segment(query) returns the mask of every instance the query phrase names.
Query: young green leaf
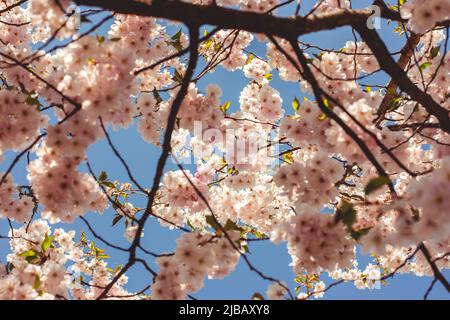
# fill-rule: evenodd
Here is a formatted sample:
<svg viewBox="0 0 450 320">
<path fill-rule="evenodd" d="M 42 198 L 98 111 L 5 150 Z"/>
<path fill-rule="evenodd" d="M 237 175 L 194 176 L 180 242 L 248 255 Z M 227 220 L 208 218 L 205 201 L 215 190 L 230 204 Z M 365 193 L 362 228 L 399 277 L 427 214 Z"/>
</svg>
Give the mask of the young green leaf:
<svg viewBox="0 0 450 320">
<path fill-rule="evenodd" d="M 425 62 L 421 64 L 419 68 L 420 68 L 421 71 L 423 71 L 431 66 L 433 64 L 430 62 Z"/>
<path fill-rule="evenodd" d="M 371 229 L 372 228 L 365 228 L 367 229 L 356 230 L 352 230 L 350 233 L 351 237 L 355 240 L 357 241 L 362 237 L 368 233 Z"/>
<path fill-rule="evenodd" d="M 356 211 L 351 203 L 345 200 L 342 200 L 336 211 L 335 219 L 335 223 L 341 222 L 345 225 L 347 226 L 348 230 L 352 230 L 353 225 L 356 220 Z"/>
<path fill-rule="evenodd" d="M 97 35 L 96 37 L 98 44 L 101 44 L 105 42 L 105 38 L 106 37 Z"/>
<path fill-rule="evenodd" d="M 229 101 L 225 102 L 221 107 L 220 105 L 220 109 L 223 113 L 227 113 L 225 112 L 230 108 L 231 104 L 231 103 L 232 102 Z"/>
<path fill-rule="evenodd" d="M 430 59 L 433 59 L 438 56 L 439 53 L 441 49 L 441 46 L 436 46 L 438 47 L 433 47 L 430 52 Z"/>
<path fill-rule="evenodd" d="M 300 108 L 300 103 L 298 99 L 296 98 L 298 97 L 295 97 L 292 103 L 292 107 L 295 112 L 297 112 Z"/>
<path fill-rule="evenodd" d="M 37 256 L 38 252 L 33 249 L 29 249 L 31 250 L 28 250 L 18 255 L 21 257 L 25 257 L 24 258 Z"/>
<path fill-rule="evenodd" d="M 40 288 L 41 284 L 41 280 L 39 276 L 39 275 L 36 274 L 35 277 L 34 281 L 33 288 L 34 289 L 36 290 Z"/>
<path fill-rule="evenodd" d="M 234 222 L 229 219 L 228 219 L 224 227 L 226 231 L 231 230 L 241 230 L 241 228 Z"/>
<path fill-rule="evenodd" d="M 293 152 L 291 151 L 289 152 L 287 152 L 282 155 L 282 159 L 287 163 L 290 164 L 294 163 L 294 159 Z"/>
<path fill-rule="evenodd" d="M 216 221 L 212 215 L 207 215 L 206 217 L 206 221 L 213 229 L 217 231 L 218 230 L 220 230 L 220 226 Z"/>
<path fill-rule="evenodd" d="M 113 185 L 115 184 L 109 181 L 103 181 L 102 183 L 103 185 L 113 189 L 117 186 Z"/>
<path fill-rule="evenodd" d="M 253 53 L 250 53 L 245 63 L 246 65 L 250 63 L 254 58 L 255 57 Z"/>
<path fill-rule="evenodd" d="M 52 243 L 55 237 L 54 236 L 50 236 L 46 235 L 44 240 L 41 245 L 41 247 L 44 253 L 52 246 Z"/>
<path fill-rule="evenodd" d="M 115 226 L 123 217 L 122 215 L 118 214 L 117 213 L 114 217 L 113 221 L 112 222 L 112 226 Z"/>
<path fill-rule="evenodd" d="M 180 39 L 182 34 L 182 30 L 180 28 L 180 30 L 170 38 L 173 40 L 178 40 Z"/>
<path fill-rule="evenodd" d="M 173 81 L 174 80 L 179 83 L 182 83 L 183 81 L 183 76 L 178 72 L 179 71 L 175 69 L 173 77 Z"/>
<path fill-rule="evenodd" d="M 155 88 L 153 91 L 153 95 L 155 99 L 157 102 L 157 104 L 161 103 L 163 100 L 161 96 L 157 90 Z"/>
<path fill-rule="evenodd" d="M 366 186 L 364 191 L 366 195 L 368 195 L 379 189 L 385 185 L 389 184 L 391 182 L 389 178 L 386 176 L 379 176 L 379 177 L 372 179 Z"/>
<path fill-rule="evenodd" d="M 98 178 L 100 182 L 105 181 L 108 179 L 108 176 L 106 172 L 104 171 L 102 171 Z"/>
</svg>

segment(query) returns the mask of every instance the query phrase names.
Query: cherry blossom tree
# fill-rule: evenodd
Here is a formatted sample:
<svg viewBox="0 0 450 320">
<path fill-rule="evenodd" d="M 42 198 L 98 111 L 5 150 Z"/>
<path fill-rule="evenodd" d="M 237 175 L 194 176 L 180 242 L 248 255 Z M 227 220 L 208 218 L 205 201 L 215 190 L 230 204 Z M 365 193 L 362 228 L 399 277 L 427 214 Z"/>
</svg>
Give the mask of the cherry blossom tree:
<svg viewBox="0 0 450 320">
<path fill-rule="evenodd" d="M 345 0 L 294 1 L 268 0 L 128 0 L 1 0 L 0 5 L 0 160 L 5 169 L 0 175 L 0 222 L 9 224 L 9 233 L 0 235 L 2 245 L 9 244 L 10 252 L 0 265 L 0 299 L 188 299 L 204 286 L 205 279 L 221 279 L 232 273 L 240 261 L 267 283 L 266 299 L 310 299 L 323 297 L 328 290 L 347 281 L 362 289 L 374 289 L 399 273 L 432 277 L 425 299 L 438 282 L 449 292 L 450 286 L 442 271 L 450 266 L 450 56 L 448 43 L 450 4 L 448 0 L 399 0 L 392 4 L 378 0 L 370 7 L 356 9 L 357 1 Z M 109 133 L 111 128 L 119 132 L 125 129 L 137 130 L 145 142 L 161 149 L 152 181 L 146 181 L 127 163 Z M 288 284 L 261 271 L 248 253 L 254 241 L 266 241 L 268 246 L 285 242 L 297 278 Z M 219 68 L 238 73 L 248 80 L 239 97 L 239 107 L 231 107 L 218 82 L 201 91 L 198 82 Z M 128 181 L 115 181 L 104 171 L 95 171 L 87 155 L 88 148 L 100 140 L 106 141 L 128 176 Z M 161 227 L 182 231 L 174 251 L 157 253 L 147 250 L 143 235 L 150 220 L 160 221 Z M 344 28 L 350 28 L 354 36 L 339 49 L 323 48 L 302 38 L 307 35 Z M 299 98 L 287 102 L 271 82 L 275 75 L 285 82 L 297 84 Z M 141 291 L 131 293 L 126 284 L 138 264 L 150 274 Z M 392 53 L 380 35 L 379 27 L 391 30 L 403 44 L 402 50 Z M 102 234 L 89 223 L 89 217 L 106 211 L 114 213 L 102 217 L 106 226 L 113 224 L 110 234 Z M 116 246 L 110 239 L 116 224 L 125 224 L 128 247 Z M 362 268 L 358 263 L 357 248 L 373 255 L 373 262 Z M 108 264 L 108 257 L 120 251 L 127 257 L 120 268 Z M 12 170 L 26 170 L 28 185 L 16 184 Z M 380 72 L 388 82 L 368 85 L 365 81 Z M 262 56 L 251 51 L 253 42 L 263 43 L 267 50 Z M 86 232 L 75 232 L 70 224 L 80 219 L 86 227 Z M 174 161 L 178 170 L 167 170 L 167 161 Z M 147 206 L 139 207 L 135 199 L 144 197 Z M 173 35 L 166 26 L 178 26 L 180 31 Z M 327 275 L 334 281 L 326 284 L 320 276 Z M 289 17 L 277 13 L 289 8 Z M 102 35 L 98 30 L 106 27 L 108 31 Z"/>
</svg>

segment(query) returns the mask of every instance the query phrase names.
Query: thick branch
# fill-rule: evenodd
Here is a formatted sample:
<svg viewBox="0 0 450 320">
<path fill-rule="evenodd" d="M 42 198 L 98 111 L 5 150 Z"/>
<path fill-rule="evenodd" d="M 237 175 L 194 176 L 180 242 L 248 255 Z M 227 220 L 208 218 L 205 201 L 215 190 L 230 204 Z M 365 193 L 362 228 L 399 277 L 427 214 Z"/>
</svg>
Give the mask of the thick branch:
<svg viewBox="0 0 450 320">
<path fill-rule="evenodd" d="M 349 10 L 345 9 L 337 10 L 331 13 L 327 13 L 309 16 L 305 18 L 301 17 L 289 18 L 278 17 L 271 15 L 226 8 L 214 5 L 204 6 L 177 1 L 156 0 L 150 5 L 135 1 L 93 0 L 75 0 L 75 2 L 81 5 L 95 6 L 118 13 L 163 18 L 185 23 L 189 23 L 194 21 L 199 25 L 209 24 L 219 26 L 223 28 L 245 30 L 251 32 L 268 34 L 284 38 L 290 38 L 295 35 L 300 35 L 319 31 L 328 30 L 356 23 L 356 22 L 365 23 L 373 14 L 372 10 Z M 382 8 L 381 13 L 382 17 L 393 20 L 401 20 L 400 14 L 386 8 Z"/>
<path fill-rule="evenodd" d="M 429 251 L 427 247 L 423 244 L 423 243 L 419 245 L 419 250 L 421 251 L 428 262 L 431 268 L 436 279 L 444 286 L 446 290 L 450 293 L 450 285 L 446 278 L 444 276 L 440 271 L 436 264 L 433 260 Z"/>
</svg>

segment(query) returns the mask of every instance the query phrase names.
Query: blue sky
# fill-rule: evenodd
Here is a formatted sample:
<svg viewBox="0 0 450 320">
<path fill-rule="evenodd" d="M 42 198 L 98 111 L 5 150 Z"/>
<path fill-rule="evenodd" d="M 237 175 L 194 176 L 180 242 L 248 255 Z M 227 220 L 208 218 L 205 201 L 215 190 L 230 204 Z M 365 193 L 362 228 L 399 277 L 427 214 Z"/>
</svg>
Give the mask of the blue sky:
<svg viewBox="0 0 450 320">
<path fill-rule="evenodd" d="M 335 287 L 325 295 L 325 299 L 421 299 L 432 279 L 428 277 L 418 277 L 407 275 L 397 275 L 380 290 L 358 290 L 350 283 Z M 136 126 L 132 126 L 128 130 L 110 131 L 112 140 L 130 166 L 142 186 L 150 187 L 160 150 L 144 142 L 137 132 Z M 199 299 L 248 299 L 256 292 L 265 293 L 269 282 L 260 279 L 255 273 L 250 272 L 246 264 L 241 261 L 234 272 L 223 280 L 205 281 L 205 287 L 192 295 Z M 250 258 L 253 264 L 268 275 L 278 278 L 286 282 L 291 288 L 295 287 L 293 271 L 289 266 L 291 260 L 285 244 L 276 245 L 266 242 L 250 244 Z M 239 95 L 242 89 L 248 82 L 241 71 L 228 72 L 219 67 L 215 72 L 202 79 L 198 84 L 201 91 L 209 83 L 219 84 L 223 91 L 222 101 L 232 101 L 232 108 L 237 108 Z M 125 182 L 129 180 L 125 171 L 105 141 L 99 141 L 89 149 L 88 156 L 95 172 L 106 171 L 111 179 Z M 161 227 L 154 219 L 150 219 L 145 230 L 145 236 L 142 241 L 144 247 L 155 252 L 173 251 L 175 244 L 175 240 L 181 232 Z M 99 233 L 111 242 L 125 247 L 129 244 L 123 237 L 124 229 L 122 223 L 111 227 L 114 211 L 109 208 L 102 216 L 91 212 L 85 216 Z M 354 39 L 349 28 L 343 28 L 335 31 L 304 36 L 301 40 L 332 49 L 338 49 L 344 46 L 345 42 Z M 302 98 L 303 94 L 300 90 L 298 84 L 282 82 L 275 73 L 271 85 L 280 91 L 286 111 L 291 114 L 291 102 L 295 97 Z M 135 265 L 128 274 L 130 279 L 127 288 L 131 291 L 138 291 L 151 282 L 151 276 L 139 265 Z M 384 25 L 380 32 L 393 52 L 404 45 L 404 38 L 390 32 L 391 28 Z M 108 261 L 111 267 L 126 263 L 127 255 L 122 252 L 111 249 L 96 241 L 99 246 L 107 249 L 107 253 L 112 257 Z M 19 183 L 26 183 L 25 159 L 21 160 L 13 171 L 14 178 Z M 431 299 L 448 299 L 448 294 L 438 282 L 430 296 Z M 255 40 L 249 50 L 261 56 L 265 56 L 265 45 Z M 0 261 L 3 263 L 9 248 L 7 241 L 0 239 Z M 12 160 L 14 155 L 8 151 L 4 160 L 0 165 L 0 172 L 4 171 Z M 88 230 L 81 220 L 71 225 L 64 225 L 65 229 Z M 382 73 L 369 78 L 373 83 L 384 84 L 388 81 Z M 8 223 L 4 220 L 0 220 L 0 234 L 5 235 L 8 231 Z M 361 267 L 371 259 L 367 256 L 363 256 L 358 253 Z M 176 33 L 180 26 L 170 26 L 168 30 L 169 34 Z M 166 170 L 177 170 L 172 162 L 167 161 Z M 358 1 L 358 6 L 367 6 L 371 1 Z M 283 10 L 278 14 L 287 14 L 292 12 L 292 7 Z M 138 199 L 134 204 L 141 207 L 146 204 Z M 148 262 L 154 266 L 152 257 L 148 257 Z M 107 28 L 102 28 L 98 34 L 103 34 Z M 200 61 L 199 70 L 204 65 L 204 61 Z M 94 239 L 92 235 L 87 231 L 88 238 Z M 306 6 L 313 1 L 304 1 Z M 448 270 L 445 276 L 450 277 Z M 87 169 L 81 166 L 81 170 Z"/>
</svg>

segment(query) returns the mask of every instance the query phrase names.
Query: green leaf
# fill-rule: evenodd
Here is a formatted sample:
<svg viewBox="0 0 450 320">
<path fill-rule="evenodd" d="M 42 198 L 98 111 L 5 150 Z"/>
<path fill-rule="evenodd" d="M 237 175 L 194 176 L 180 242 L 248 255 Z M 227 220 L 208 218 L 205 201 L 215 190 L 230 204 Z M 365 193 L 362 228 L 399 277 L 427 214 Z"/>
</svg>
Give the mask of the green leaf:
<svg viewBox="0 0 450 320">
<path fill-rule="evenodd" d="M 433 58 L 437 57 L 440 52 L 441 48 L 441 46 L 436 46 L 438 47 L 433 47 L 430 52 L 430 59 L 435 59 Z"/>
<path fill-rule="evenodd" d="M 52 246 L 52 243 L 55 237 L 54 236 L 50 236 L 46 235 L 44 240 L 41 246 L 42 249 L 44 253 Z"/>
<path fill-rule="evenodd" d="M 109 41 L 113 42 L 117 42 L 121 40 L 121 37 L 112 37 L 114 38 L 110 38 Z"/>
<path fill-rule="evenodd" d="M 33 249 L 26 251 L 19 255 L 19 256 L 24 257 L 27 262 L 31 264 L 35 264 L 38 265 L 42 263 L 43 261 L 42 257 L 41 257 L 40 253 Z"/>
<path fill-rule="evenodd" d="M 112 222 L 112 226 L 115 226 L 123 217 L 122 215 L 118 214 L 116 214 Z"/>
<path fill-rule="evenodd" d="M 32 97 L 30 94 L 26 99 L 26 103 L 31 106 L 35 106 L 40 107 L 41 105 L 41 104 L 37 97 Z"/>
<path fill-rule="evenodd" d="M 298 99 L 296 98 L 298 97 L 295 97 L 292 103 L 292 107 L 295 112 L 297 112 L 300 108 L 300 103 Z"/>
<path fill-rule="evenodd" d="M 195 230 L 195 227 L 194 227 L 189 219 L 187 219 L 187 222 L 186 222 L 189 228 L 193 230 Z"/>
<path fill-rule="evenodd" d="M 87 61 L 90 65 L 95 65 L 96 64 L 96 60 L 93 58 L 88 58 Z"/>
<path fill-rule="evenodd" d="M 282 159 L 287 163 L 290 164 L 294 163 L 294 161 L 293 152 L 291 151 L 289 152 L 287 152 L 282 155 Z"/>
<path fill-rule="evenodd" d="M 179 83 L 182 83 L 183 79 L 183 76 L 178 72 L 179 71 L 175 69 L 173 77 L 173 81 L 174 80 Z"/>
<path fill-rule="evenodd" d="M 231 230 L 241 230 L 241 228 L 234 222 L 229 219 L 228 219 L 224 227 L 226 231 Z"/>
<path fill-rule="evenodd" d="M 432 65 L 432 63 L 430 62 L 425 62 L 421 64 L 419 68 L 422 72 L 423 71 Z"/>
<path fill-rule="evenodd" d="M 215 43 L 214 39 L 211 38 L 207 41 L 206 42 L 204 46 L 204 49 L 207 50 Z"/>
<path fill-rule="evenodd" d="M 177 51 L 181 51 L 183 50 L 180 39 L 182 34 L 181 29 L 176 33 L 176 34 L 171 37 L 171 41 L 167 41 L 168 44 L 174 47 Z"/>
<path fill-rule="evenodd" d="M 114 274 L 118 274 L 122 269 L 123 267 L 121 264 L 117 266 L 114 272 Z"/>
<path fill-rule="evenodd" d="M 103 181 L 102 184 L 110 188 L 114 188 L 112 189 L 116 188 L 115 184 L 109 181 Z"/>
<path fill-rule="evenodd" d="M 335 223 L 341 222 L 348 227 L 349 230 L 352 230 L 352 226 L 356 220 L 356 211 L 351 203 L 343 199 L 337 209 L 335 219 Z"/>
<path fill-rule="evenodd" d="M 109 255 L 105 254 L 98 254 L 97 258 L 100 259 L 108 259 L 111 257 Z"/>
<path fill-rule="evenodd" d="M 365 228 L 367 229 L 356 230 L 358 231 L 352 230 L 350 233 L 351 237 L 355 240 L 357 241 L 363 236 L 367 234 L 372 228 Z"/>
<path fill-rule="evenodd" d="M 396 87 L 388 87 L 386 94 L 389 95 L 393 96 L 397 96 L 397 91 Z"/>
<path fill-rule="evenodd" d="M 38 255 L 38 252 L 33 249 L 29 249 L 31 250 L 28 250 L 18 255 L 21 257 L 27 258 L 28 257 L 33 257 Z"/>
<path fill-rule="evenodd" d="M 231 104 L 231 103 L 232 102 L 229 101 L 225 102 L 221 107 L 220 105 L 220 109 L 223 113 L 227 113 L 225 112 L 230 108 Z"/>
<path fill-rule="evenodd" d="M 252 234 L 257 238 L 260 239 L 267 238 L 267 235 L 259 231 L 255 230 L 251 232 L 253 233 Z"/>
<path fill-rule="evenodd" d="M 250 54 L 247 59 L 245 63 L 245 65 L 249 64 L 254 58 L 255 57 L 253 53 L 250 53 Z"/>
<path fill-rule="evenodd" d="M 313 54 L 317 59 L 321 61 L 323 57 L 324 53 L 322 52 L 318 54 L 315 53 Z"/>
<path fill-rule="evenodd" d="M 103 36 L 96 35 L 98 36 L 96 36 L 98 44 L 101 44 L 105 42 L 105 37 Z"/>
<path fill-rule="evenodd" d="M 272 81 L 273 79 L 273 74 L 267 73 L 269 74 L 265 74 L 264 77 L 265 78 L 269 81 Z"/>
<path fill-rule="evenodd" d="M 85 232 L 84 229 L 81 233 L 80 237 L 80 241 L 83 245 L 87 245 L 86 234 L 85 236 Z"/>
<path fill-rule="evenodd" d="M 400 26 L 397 26 L 394 30 L 394 32 L 400 34 L 400 35 L 404 33 L 404 28 L 403 30 L 402 26 L 398 25 Z"/>
<path fill-rule="evenodd" d="M 163 100 L 161 96 L 157 90 L 155 88 L 153 91 L 153 95 L 155 99 L 157 102 L 157 104 L 161 103 Z"/>
<path fill-rule="evenodd" d="M 333 110 L 335 106 L 334 105 L 334 104 L 327 99 L 324 99 L 323 102 L 325 106 L 329 109 Z"/>
<path fill-rule="evenodd" d="M 105 181 L 108 179 L 108 176 L 106 172 L 104 171 L 102 171 L 98 179 L 99 179 L 100 182 Z"/>
<path fill-rule="evenodd" d="M 389 184 L 391 182 L 389 178 L 386 176 L 379 176 L 379 177 L 372 179 L 366 186 L 364 191 L 366 195 L 368 195 L 373 192 L 379 189 L 385 185 Z"/>
<path fill-rule="evenodd" d="M 180 39 L 182 34 L 182 30 L 180 28 L 180 30 L 170 38 L 173 40 L 178 40 Z"/>
<path fill-rule="evenodd" d="M 392 99 L 391 99 L 389 103 L 389 111 L 393 111 L 397 109 L 401 106 L 403 99 L 400 97 L 396 97 Z"/>
<path fill-rule="evenodd" d="M 39 276 L 39 274 L 38 276 L 36 273 L 34 282 L 33 286 L 33 290 L 34 289 L 36 290 L 40 288 L 41 284 L 41 280 Z"/>
<path fill-rule="evenodd" d="M 220 226 L 217 222 L 215 218 L 211 215 L 207 215 L 206 218 L 206 222 L 215 230 L 220 230 Z"/>
</svg>

